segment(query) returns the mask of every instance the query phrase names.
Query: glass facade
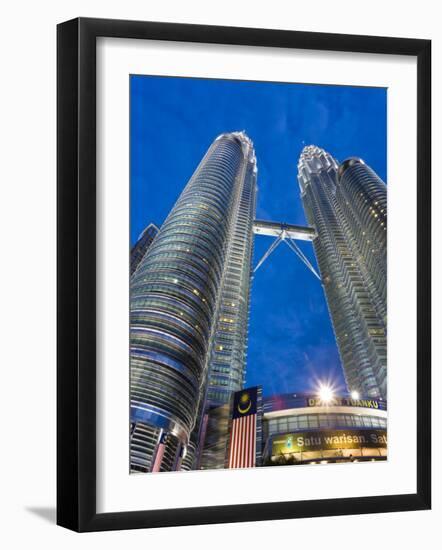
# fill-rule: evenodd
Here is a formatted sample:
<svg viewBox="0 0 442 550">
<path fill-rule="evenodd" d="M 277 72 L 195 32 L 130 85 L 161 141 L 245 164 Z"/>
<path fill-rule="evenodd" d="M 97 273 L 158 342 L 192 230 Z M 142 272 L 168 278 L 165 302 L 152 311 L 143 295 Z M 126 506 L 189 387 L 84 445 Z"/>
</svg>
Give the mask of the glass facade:
<svg viewBox="0 0 442 550">
<path fill-rule="evenodd" d="M 202 469 L 222 469 L 226 467 L 229 439 L 229 432 L 231 420 L 231 402 L 217 407 L 213 408 L 208 411 L 206 419 L 206 435 L 204 439 L 204 446 L 202 450 L 199 467 Z"/>
<path fill-rule="evenodd" d="M 332 428 L 336 429 L 345 428 L 378 428 L 387 429 L 387 421 L 386 417 L 381 417 L 364 414 L 354 414 L 323 413 L 321 414 L 303 414 L 298 416 L 290 415 L 270 419 L 264 424 L 266 437 L 276 434 L 309 429 L 326 428 Z"/>
<path fill-rule="evenodd" d="M 177 201 L 149 248 L 140 261 L 131 279 L 131 338 L 130 345 L 131 367 L 131 471 L 150 471 L 157 455 L 160 436 L 167 434 L 161 470 L 190 469 L 196 453 L 208 389 L 222 383 L 219 373 L 212 369 L 212 360 L 222 339 L 215 337 L 221 325 L 229 327 L 236 322 L 235 336 L 241 343 L 231 345 L 232 354 L 240 351 L 240 359 L 231 378 L 242 383 L 246 342 L 250 267 L 238 272 L 238 253 L 244 261 L 251 257 L 251 229 L 254 213 L 256 162 L 251 142 L 243 132 L 221 135 L 214 141 Z M 240 313 L 226 317 L 228 307 Z M 232 306 L 237 299 L 241 307 Z"/>
<path fill-rule="evenodd" d="M 242 389 L 245 381 L 245 370 L 247 349 L 253 243 L 253 223 L 255 216 L 257 187 L 256 183 L 257 173 L 256 162 L 252 143 L 243 137 L 247 160 L 243 165 L 241 177 L 243 184 L 237 201 L 231 238 L 227 254 L 219 307 L 217 314 L 210 360 L 206 406 L 211 407 L 228 403 L 233 392 Z"/>
<path fill-rule="evenodd" d="M 215 316 L 214 328 L 209 353 L 209 361 L 207 383 L 203 391 L 205 397 L 201 400 L 195 428 L 192 433 L 187 462 L 191 461 L 190 454 L 194 453 L 192 468 L 200 467 L 202 458 L 204 435 L 210 431 L 210 426 L 204 426 L 204 419 L 210 409 L 228 403 L 233 393 L 243 387 L 245 381 L 251 277 L 251 270 L 253 251 L 253 223 L 256 211 L 257 177 L 256 158 L 251 140 L 243 133 L 233 133 L 242 143 L 244 158 L 239 177 L 242 183 L 236 201 L 231 233 L 224 266 L 218 311 Z"/>
<path fill-rule="evenodd" d="M 371 397 L 386 399 L 387 353 L 386 343 L 387 333 L 386 290 L 386 238 L 387 220 L 386 187 L 377 175 L 359 159 L 350 159 L 339 165 L 330 154 L 315 146 L 304 147 L 298 165 L 298 178 L 302 200 L 308 223 L 314 227 L 318 235 L 313 243 L 330 314 L 349 390 Z"/>
<path fill-rule="evenodd" d="M 134 246 L 132 247 L 130 257 L 130 271 L 131 277 L 135 271 L 152 243 L 159 230 L 152 222 L 143 230 Z"/>
</svg>

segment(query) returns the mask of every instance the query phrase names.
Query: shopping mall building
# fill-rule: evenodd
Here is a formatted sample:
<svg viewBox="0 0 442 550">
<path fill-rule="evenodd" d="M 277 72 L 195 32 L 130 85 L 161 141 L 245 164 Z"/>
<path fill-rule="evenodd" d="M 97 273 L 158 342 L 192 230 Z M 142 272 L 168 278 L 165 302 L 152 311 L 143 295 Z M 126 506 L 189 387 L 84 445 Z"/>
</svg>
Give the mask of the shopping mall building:
<svg viewBox="0 0 442 550">
<path fill-rule="evenodd" d="M 290 393 L 263 398 L 257 409 L 256 466 L 271 466 L 295 464 L 310 464 L 385 460 L 387 456 L 387 405 L 385 401 L 368 398 L 355 399 L 347 395 L 335 395 L 326 400 L 316 395 L 301 393 Z M 223 468 L 228 467 L 227 459 L 231 443 L 232 407 L 231 403 L 212 410 L 209 415 L 204 447 L 199 466 L 204 469 Z"/>
<path fill-rule="evenodd" d="M 282 394 L 263 400 L 263 458 L 262 465 L 273 465 L 290 463 L 297 464 L 328 462 L 375 460 L 385 459 L 387 454 L 387 408 L 385 402 L 372 399 L 354 399 L 345 396 L 333 397 L 327 403 L 315 396 L 303 394 Z"/>
</svg>

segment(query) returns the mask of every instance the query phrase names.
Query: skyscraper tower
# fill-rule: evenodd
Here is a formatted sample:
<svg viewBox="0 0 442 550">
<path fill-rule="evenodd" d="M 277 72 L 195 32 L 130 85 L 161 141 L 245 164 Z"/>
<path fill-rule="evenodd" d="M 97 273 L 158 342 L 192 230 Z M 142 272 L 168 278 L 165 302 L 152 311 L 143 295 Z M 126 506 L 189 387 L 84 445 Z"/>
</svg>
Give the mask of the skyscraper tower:
<svg viewBox="0 0 442 550">
<path fill-rule="evenodd" d="M 137 241 L 134 245 L 131 250 L 130 271 L 131 277 L 135 271 L 143 258 L 148 249 L 152 243 L 159 230 L 152 222 L 142 231 Z"/>
<path fill-rule="evenodd" d="M 252 145 L 245 133 L 235 133 L 221 135 L 214 141 L 186 186 L 136 270 L 131 280 L 131 439 L 130 453 L 131 471 L 162 471 L 179 469 L 190 446 L 190 436 L 197 430 L 208 386 L 209 367 L 216 329 L 229 293 L 229 267 L 238 253 L 238 241 L 248 241 L 243 251 L 243 260 L 251 257 L 252 238 L 248 239 L 255 208 L 248 209 L 251 220 L 243 219 L 243 200 L 253 201 L 254 193 L 247 193 L 256 162 Z M 241 289 L 233 296 L 248 298 L 248 281 L 243 291 L 240 276 L 235 282 Z"/>
<path fill-rule="evenodd" d="M 372 293 L 375 302 L 376 310 L 386 322 L 387 316 L 387 193 L 386 186 L 373 170 L 360 159 L 356 158 L 350 158 L 343 162 L 338 168 L 338 178 L 337 195 L 345 216 L 358 244 L 364 262 L 361 266 L 366 266 L 369 273 L 373 275 L 373 285 L 376 291 Z"/>
<path fill-rule="evenodd" d="M 356 391 L 365 396 L 386 398 L 387 388 L 387 354 L 386 341 L 387 319 L 386 292 L 386 235 L 387 219 L 386 186 L 378 176 L 360 159 L 350 159 L 339 165 L 330 154 L 316 146 L 307 146 L 303 150 L 298 163 L 298 178 L 302 200 L 308 223 L 314 227 L 318 235 L 314 242 L 314 248 L 349 391 Z"/>
<path fill-rule="evenodd" d="M 210 361 L 206 402 L 211 407 L 227 403 L 233 393 L 241 389 L 245 381 L 245 376 L 250 298 L 251 276 L 254 236 L 252 231 L 256 212 L 257 172 L 256 160 L 251 141 L 243 135 L 244 145 L 247 150 L 247 159 L 242 168 L 243 187 L 237 204 L 231 238 L 227 255 L 221 293 L 220 306 L 217 314 Z"/>
<path fill-rule="evenodd" d="M 236 208 L 232 230 L 232 235 L 226 257 L 219 306 L 215 321 L 211 344 L 207 382 L 201 404 L 195 429 L 191 435 L 188 456 L 183 464 L 183 468 L 190 469 L 198 466 L 197 462 L 201 457 L 205 429 L 206 415 L 210 409 L 228 403 L 233 393 L 241 389 L 245 382 L 252 266 L 254 237 L 253 226 L 256 210 L 257 180 L 257 166 L 252 142 L 245 134 L 241 133 L 246 160 L 242 168 L 243 187 Z M 199 453 L 195 452 L 199 446 Z"/>
</svg>

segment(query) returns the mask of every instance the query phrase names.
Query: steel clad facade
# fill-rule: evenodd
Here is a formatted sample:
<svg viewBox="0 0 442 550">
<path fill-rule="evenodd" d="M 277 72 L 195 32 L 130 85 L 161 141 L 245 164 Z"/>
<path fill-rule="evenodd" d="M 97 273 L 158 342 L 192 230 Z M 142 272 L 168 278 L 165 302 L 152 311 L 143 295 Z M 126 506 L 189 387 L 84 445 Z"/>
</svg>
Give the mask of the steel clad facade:
<svg viewBox="0 0 442 550">
<path fill-rule="evenodd" d="M 131 421 L 135 427 L 131 441 L 131 471 L 151 471 L 160 439 L 164 444 L 161 470 L 172 470 L 189 465 L 189 455 L 193 450 L 190 437 L 198 421 L 207 390 L 208 373 L 214 333 L 226 278 L 226 267 L 235 237 L 248 162 L 253 150 L 247 137 L 242 132 L 220 135 L 212 144 L 165 221 L 150 247 L 139 264 L 131 280 L 130 354 L 131 358 Z M 148 442 L 156 438 L 156 445 L 141 446 L 139 434 L 142 426 Z"/>
<path fill-rule="evenodd" d="M 349 390 L 371 397 L 386 399 L 387 354 L 386 339 L 387 320 L 386 309 L 386 222 L 387 216 L 386 187 L 379 177 L 359 159 L 349 159 L 339 167 L 337 162 L 330 154 L 315 146 L 304 147 L 298 165 L 298 177 L 303 205 L 309 224 L 315 228 L 318 236 L 314 241 L 314 248 L 320 270 L 324 290 Z"/>
</svg>

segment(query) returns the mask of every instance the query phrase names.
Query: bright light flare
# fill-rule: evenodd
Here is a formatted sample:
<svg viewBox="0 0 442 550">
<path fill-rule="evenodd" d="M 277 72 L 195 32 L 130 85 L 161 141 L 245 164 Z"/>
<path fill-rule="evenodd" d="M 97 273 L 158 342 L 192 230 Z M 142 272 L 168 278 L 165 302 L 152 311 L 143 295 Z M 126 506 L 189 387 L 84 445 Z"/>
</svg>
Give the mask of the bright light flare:
<svg viewBox="0 0 442 550">
<path fill-rule="evenodd" d="M 327 385 L 320 385 L 318 393 L 319 397 L 319 398 L 323 403 L 327 404 L 331 402 L 333 400 L 334 396 L 334 392 L 332 387 Z"/>
<path fill-rule="evenodd" d="M 351 398 L 355 400 L 358 400 L 360 397 L 359 392 L 355 391 L 352 391 L 351 394 Z"/>
</svg>

